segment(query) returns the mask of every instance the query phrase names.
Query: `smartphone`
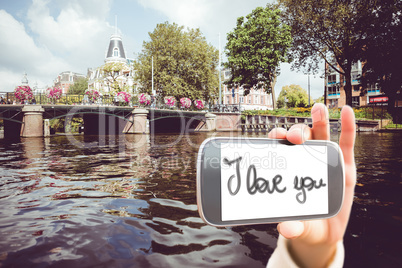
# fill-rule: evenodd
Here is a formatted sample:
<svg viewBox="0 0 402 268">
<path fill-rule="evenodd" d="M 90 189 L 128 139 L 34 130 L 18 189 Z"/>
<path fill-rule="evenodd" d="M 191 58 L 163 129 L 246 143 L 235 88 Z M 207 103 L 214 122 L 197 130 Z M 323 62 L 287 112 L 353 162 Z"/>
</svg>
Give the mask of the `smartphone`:
<svg viewBox="0 0 402 268">
<path fill-rule="evenodd" d="M 320 141 L 312 140 L 300 145 L 294 145 L 285 140 L 261 138 L 249 138 L 218 137 L 205 140 L 199 148 L 197 163 L 197 203 L 200 216 L 208 224 L 215 226 L 229 226 L 280 222 L 284 221 L 320 219 L 332 217 L 338 213 L 343 203 L 344 189 L 344 164 L 342 152 L 338 144 L 330 141 Z"/>
</svg>

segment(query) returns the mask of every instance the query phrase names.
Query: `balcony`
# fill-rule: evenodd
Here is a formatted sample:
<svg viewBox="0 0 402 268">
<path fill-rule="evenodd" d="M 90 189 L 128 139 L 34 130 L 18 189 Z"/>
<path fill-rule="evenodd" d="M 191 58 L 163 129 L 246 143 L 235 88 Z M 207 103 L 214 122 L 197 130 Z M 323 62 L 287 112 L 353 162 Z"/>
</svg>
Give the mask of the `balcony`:
<svg viewBox="0 0 402 268">
<path fill-rule="evenodd" d="M 373 90 L 367 90 L 367 96 L 372 96 L 381 95 L 381 93 L 379 89 L 375 89 Z"/>
<path fill-rule="evenodd" d="M 327 95 L 327 99 L 339 99 L 340 97 L 340 93 L 335 93 L 333 94 L 329 94 Z"/>
<path fill-rule="evenodd" d="M 352 79 L 351 84 L 354 85 L 359 85 L 360 83 L 360 79 Z"/>
</svg>

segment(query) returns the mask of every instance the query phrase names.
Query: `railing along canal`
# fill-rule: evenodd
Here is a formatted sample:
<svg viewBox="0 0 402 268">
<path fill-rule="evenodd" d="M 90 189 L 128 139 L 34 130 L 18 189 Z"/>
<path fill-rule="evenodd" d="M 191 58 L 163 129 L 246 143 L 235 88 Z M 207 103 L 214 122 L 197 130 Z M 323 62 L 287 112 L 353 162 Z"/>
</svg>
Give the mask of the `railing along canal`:
<svg viewBox="0 0 402 268">
<path fill-rule="evenodd" d="M 133 98 L 134 100 L 128 103 L 121 102 L 114 96 L 106 95 L 102 96 L 95 101 L 90 100 L 87 95 L 83 94 L 63 94 L 58 100 L 53 100 L 47 97 L 47 94 L 42 93 L 34 94 L 33 99 L 25 101 L 23 104 L 30 105 L 28 104 L 45 105 L 89 105 L 112 106 L 120 106 L 137 107 L 141 107 L 138 101 Z M 160 100 L 158 100 L 145 108 L 165 109 L 174 110 L 187 110 L 215 112 L 230 113 L 239 113 L 245 109 L 237 104 L 233 105 L 229 105 L 223 104 L 222 105 L 209 103 L 204 106 L 206 107 L 202 109 L 198 109 L 192 106 L 192 107 L 188 109 L 180 107 L 180 103 L 176 101 L 176 105 L 172 107 L 167 105 Z M 22 104 L 15 97 L 13 92 L 0 92 L 0 96 L 2 97 L 4 101 L 2 104 Z"/>
</svg>

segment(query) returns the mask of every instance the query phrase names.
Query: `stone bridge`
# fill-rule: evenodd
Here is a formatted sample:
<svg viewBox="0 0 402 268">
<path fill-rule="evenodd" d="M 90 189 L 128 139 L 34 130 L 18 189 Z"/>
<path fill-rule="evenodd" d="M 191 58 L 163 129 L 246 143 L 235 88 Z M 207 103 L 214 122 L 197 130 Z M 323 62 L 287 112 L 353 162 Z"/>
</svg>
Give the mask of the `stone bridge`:
<svg viewBox="0 0 402 268">
<path fill-rule="evenodd" d="M 18 136 L 27 137 L 36 137 L 47 136 L 50 134 L 49 123 L 49 119 L 61 118 L 65 118 L 67 122 L 74 117 L 79 117 L 83 118 L 84 126 L 84 134 L 89 135 L 118 134 L 142 134 L 162 132 L 165 133 L 180 133 L 202 131 L 237 131 L 241 130 L 240 123 L 240 113 L 211 113 L 203 111 L 193 111 L 162 109 L 157 109 L 120 106 L 86 105 L 0 105 L 0 118 L 4 123 L 4 137 L 14 137 Z"/>
</svg>

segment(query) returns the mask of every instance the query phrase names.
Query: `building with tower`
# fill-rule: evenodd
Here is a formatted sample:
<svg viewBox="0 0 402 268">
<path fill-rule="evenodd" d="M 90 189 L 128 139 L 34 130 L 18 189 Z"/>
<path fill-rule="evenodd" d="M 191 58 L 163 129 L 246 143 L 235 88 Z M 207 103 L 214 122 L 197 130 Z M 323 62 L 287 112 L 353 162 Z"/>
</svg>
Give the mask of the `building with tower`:
<svg viewBox="0 0 402 268">
<path fill-rule="evenodd" d="M 28 77 L 27 79 L 27 74 L 25 71 L 23 77 L 21 81 L 21 86 L 29 86 Z"/>
<path fill-rule="evenodd" d="M 95 69 L 89 68 L 87 73 L 88 81 L 88 88 L 97 90 L 104 94 L 111 93 L 115 88 L 117 83 L 119 90 L 123 91 L 132 92 L 134 91 L 135 87 L 133 64 L 133 60 L 127 58 L 123 45 L 121 36 L 116 33 L 111 36 L 107 50 L 105 54 L 105 65 L 101 66 Z M 118 66 L 119 71 L 111 72 L 107 73 L 104 69 L 105 66 L 114 66 L 112 65 Z M 123 68 L 119 68 L 120 66 Z"/>
</svg>

